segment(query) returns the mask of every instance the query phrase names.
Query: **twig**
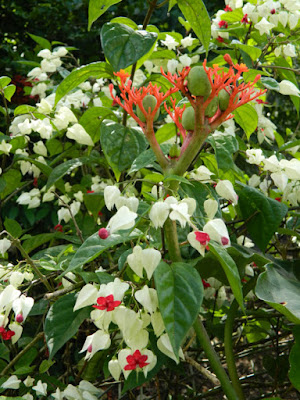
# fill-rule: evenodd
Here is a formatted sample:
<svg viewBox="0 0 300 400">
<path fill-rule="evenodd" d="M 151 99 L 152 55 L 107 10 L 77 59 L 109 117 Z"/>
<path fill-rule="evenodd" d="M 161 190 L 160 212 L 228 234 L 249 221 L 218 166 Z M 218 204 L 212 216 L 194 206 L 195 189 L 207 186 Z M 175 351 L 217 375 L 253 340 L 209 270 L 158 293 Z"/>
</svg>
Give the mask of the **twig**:
<svg viewBox="0 0 300 400">
<path fill-rule="evenodd" d="M 78 288 L 79 288 L 84 285 L 84 281 L 81 281 L 69 287 L 62 289 L 56 291 L 51 293 L 47 293 L 44 295 L 44 299 L 46 300 L 50 300 L 52 299 L 60 296 L 70 292 Z"/>
<path fill-rule="evenodd" d="M 32 347 L 33 347 L 35 343 L 36 343 L 44 336 L 44 332 L 40 332 L 23 350 L 19 352 L 16 356 L 3 370 L 0 374 L 0 376 L 4 376 L 17 361 Z"/>
<path fill-rule="evenodd" d="M 208 370 L 202 366 L 197 362 L 196 361 L 185 354 L 185 360 L 191 365 L 195 368 L 203 375 L 212 382 L 214 386 L 219 386 L 220 384 L 220 382 L 214 374 L 213 374 Z"/>
</svg>

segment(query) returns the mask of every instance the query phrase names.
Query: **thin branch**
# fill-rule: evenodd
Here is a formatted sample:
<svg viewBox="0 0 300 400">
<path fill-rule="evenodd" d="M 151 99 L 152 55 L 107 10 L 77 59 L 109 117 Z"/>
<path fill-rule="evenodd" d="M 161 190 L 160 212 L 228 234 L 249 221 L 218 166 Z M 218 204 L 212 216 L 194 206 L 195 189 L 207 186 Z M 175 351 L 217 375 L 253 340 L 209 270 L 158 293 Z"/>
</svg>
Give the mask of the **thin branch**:
<svg viewBox="0 0 300 400">
<path fill-rule="evenodd" d="M 44 299 L 49 300 L 51 300 L 55 298 L 70 292 L 84 285 L 84 281 L 81 281 L 69 287 L 62 289 L 56 291 L 51 293 L 47 293 L 44 295 Z"/>
<path fill-rule="evenodd" d="M 220 382 L 214 374 L 213 374 L 208 370 L 202 366 L 197 362 L 196 361 L 185 354 L 185 360 L 191 365 L 195 368 L 203 375 L 212 382 L 214 386 L 219 386 L 220 384 Z"/>
</svg>

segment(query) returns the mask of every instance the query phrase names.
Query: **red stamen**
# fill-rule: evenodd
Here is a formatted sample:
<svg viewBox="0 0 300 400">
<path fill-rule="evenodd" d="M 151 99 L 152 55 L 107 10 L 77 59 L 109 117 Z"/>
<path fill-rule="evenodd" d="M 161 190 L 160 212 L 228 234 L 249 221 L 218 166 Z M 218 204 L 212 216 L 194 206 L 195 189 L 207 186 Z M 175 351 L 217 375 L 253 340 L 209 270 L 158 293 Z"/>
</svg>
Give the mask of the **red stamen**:
<svg viewBox="0 0 300 400">
<path fill-rule="evenodd" d="M 133 370 L 137 368 L 137 367 L 142 368 L 150 364 L 145 361 L 149 358 L 148 357 L 147 355 L 142 355 L 140 351 L 138 350 L 136 350 L 133 354 L 126 357 L 126 359 L 128 363 L 124 368 L 124 370 L 128 371 L 129 370 Z"/>
<path fill-rule="evenodd" d="M 121 304 L 121 301 L 114 301 L 114 296 L 112 295 L 108 295 L 110 296 L 96 298 L 98 299 L 97 300 L 98 305 L 93 305 L 93 307 L 101 310 L 112 311 Z"/>
</svg>

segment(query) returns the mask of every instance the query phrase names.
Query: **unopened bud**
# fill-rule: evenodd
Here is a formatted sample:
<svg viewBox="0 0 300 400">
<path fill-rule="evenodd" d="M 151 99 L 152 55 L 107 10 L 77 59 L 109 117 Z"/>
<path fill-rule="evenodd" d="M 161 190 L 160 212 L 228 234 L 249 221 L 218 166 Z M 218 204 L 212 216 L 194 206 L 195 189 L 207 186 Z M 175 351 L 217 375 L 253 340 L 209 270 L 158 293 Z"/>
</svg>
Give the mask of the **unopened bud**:
<svg viewBox="0 0 300 400">
<path fill-rule="evenodd" d="M 102 239 L 107 239 L 107 238 L 109 235 L 109 231 L 105 228 L 100 228 L 98 232 L 99 237 Z"/>
<path fill-rule="evenodd" d="M 16 322 L 21 323 L 23 322 L 24 318 L 22 314 L 21 313 L 17 315 L 16 318 Z"/>
</svg>

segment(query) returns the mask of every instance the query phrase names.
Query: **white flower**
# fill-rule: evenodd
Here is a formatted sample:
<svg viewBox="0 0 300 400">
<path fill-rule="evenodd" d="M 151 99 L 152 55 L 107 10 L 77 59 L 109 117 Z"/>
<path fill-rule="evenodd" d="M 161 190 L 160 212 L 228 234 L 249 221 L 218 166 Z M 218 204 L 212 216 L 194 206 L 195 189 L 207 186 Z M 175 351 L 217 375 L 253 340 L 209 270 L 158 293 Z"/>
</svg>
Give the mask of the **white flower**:
<svg viewBox="0 0 300 400">
<path fill-rule="evenodd" d="M 69 209 L 63 207 L 59 209 L 57 213 L 58 217 L 59 224 L 63 219 L 67 224 L 71 218 L 71 215 Z"/>
<path fill-rule="evenodd" d="M 41 102 L 36 104 L 38 107 L 37 111 L 40 113 L 47 114 L 51 113 L 53 107 L 52 106 L 46 99 L 42 99 Z"/>
<path fill-rule="evenodd" d="M 66 397 L 69 400 L 83 400 L 83 398 L 81 394 L 81 391 L 76 387 L 71 384 L 69 384 L 63 392 L 62 395 L 62 397 Z"/>
<path fill-rule="evenodd" d="M 111 234 L 119 230 L 126 230 L 134 227 L 135 223 L 135 219 L 137 218 L 137 214 L 129 210 L 129 208 L 125 206 L 122 206 L 114 216 L 110 219 L 106 228 L 109 230 Z"/>
<path fill-rule="evenodd" d="M 277 172 L 281 171 L 281 167 L 279 162 L 276 156 L 273 154 L 272 156 L 263 160 L 264 166 L 264 170 L 267 171 L 273 172 Z"/>
<path fill-rule="evenodd" d="M 0 294 L 0 314 L 4 308 L 6 309 L 10 309 L 11 307 L 12 302 L 19 297 L 21 293 L 19 289 L 18 291 L 13 285 L 8 285 Z"/>
<path fill-rule="evenodd" d="M 204 183 L 211 181 L 211 175 L 214 175 L 209 169 L 202 165 L 197 169 L 190 174 L 191 178 L 192 178 L 196 180 L 201 181 Z"/>
<path fill-rule="evenodd" d="M 161 254 L 158 250 L 151 248 L 143 249 L 139 246 L 135 246 L 132 253 L 127 257 L 127 261 L 131 268 L 138 276 L 143 277 L 143 269 L 145 270 L 148 278 L 150 280 L 156 268 L 161 260 Z"/>
<path fill-rule="evenodd" d="M 135 292 L 135 297 L 138 302 L 151 314 L 155 312 L 157 310 L 158 306 L 158 299 L 156 290 L 145 285 L 142 289 Z"/>
<path fill-rule="evenodd" d="M 40 51 L 37 55 L 39 57 L 46 59 L 51 59 L 52 54 L 50 50 L 48 49 L 44 49 Z"/>
<path fill-rule="evenodd" d="M 160 312 L 159 311 L 155 311 L 155 312 L 151 314 L 151 322 L 155 335 L 158 337 L 164 332 L 165 328 L 163 320 Z"/>
<path fill-rule="evenodd" d="M 232 204 L 236 205 L 238 201 L 238 197 L 233 187 L 232 183 L 228 180 L 223 180 L 219 181 L 215 188 L 216 191 L 219 195 L 227 200 L 232 202 Z"/>
<path fill-rule="evenodd" d="M 251 176 L 248 182 L 248 185 L 252 187 L 257 187 L 260 183 L 260 177 L 257 175 L 255 174 Z"/>
<path fill-rule="evenodd" d="M 248 157 L 246 161 L 251 164 L 260 165 L 260 164 L 265 158 L 261 149 L 247 149 L 246 152 L 247 157 Z"/>
<path fill-rule="evenodd" d="M 51 56 L 54 57 L 64 57 L 68 52 L 68 51 L 65 47 L 61 46 L 60 47 L 56 47 L 53 51 Z"/>
<path fill-rule="evenodd" d="M 195 39 L 191 37 L 191 34 L 188 34 L 190 35 L 181 40 L 181 45 L 186 48 L 187 47 L 191 46 L 193 43 Z"/>
<path fill-rule="evenodd" d="M 279 92 L 284 95 L 294 95 L 300 97 L 300 92 L 296 85 L 291 82 L 288 80 L 282 80 L 279 84 Z"/>
<path fill-rule="evenodd" d="M 115 380 L 118 381 L 120 377 L 121 371 L 121 367 L 117 359 L 113 358 L 108 363 L 108 367 L 109 371 Z"/>
<path fill-rule="evenodd" d="M 27 118 L 22 122 L 18 124 L 18 128 L 21 134 L 24 135 L 29 135 L 32 131 L 32 122 Z"/>
<path fill-rule="evenodd" d="M 177 67 L 179 63 L 176 59 L 170 59 L 172 60 L 168 60 L 167 65 L 168 72 L 170 72 L 172 74 L 176 73 Z"/>
<path fill-rule="evenodd" d="M 1 387 L 5 389 L 19 389 L 21 381 L 21 380 L 18 379 L 16 375 L 11 375 L 6 381 L 1 384 Z"/>
<path fill-rule="evenodd" d="M 192 59 L 186 54 L 185 54 L 181 56 L 180 55 L 179 60 L 183 67 L 189 67 L 191 65 L 192 61 Z"/>
<path fill-rule="evenodd" d="M 259 30 L 260 35 L 263 35 L 265 32 L 268 36 L 270 34 L 270 30 L 274 27 L 275 27 L 275 25 L 271 23 L 269 23 L 265 17 L 263 17 L 260 22 L 256 23 L 254 26 L 255 28 Z"/>
<path fill-rule="evenodd" d="M 96 303 L 98 291 L 96 287 L 91 284 L 87 284 L 79 291 L 73 311 L 75 311 L 79 309 Z"/>
<path fill-rule="evenodd" d="M 289 57 L 296 57 L 297 55 L 295 46 L 290 43 L 287 43 L 289 44 L 283 46 L 283 52 L 284 56 Z"/>
<path fill-rule="evenodd" d="M 285 173 L 289 179 L 296 180 L 300 180 L 300 162 L 298 159 L 294 158 L 290 160 L 288 160 L 282 159 L 279 163 L 282 168 L 283 168 Z"/>
<path fill-rule="evenodd" d="M 71 127 L 68 128 L 66 135 L 69 139 L 75 140 L 77 143 L 90 146 L 94 146 L 94 144 L 90 136 L 80 124 L 76 123 Z"/>
<path fill-rule="evenodd" d="M 207 233 L 210 237 L 210 239 L 215 241 L 224 246 L 230 246 L 230 241 L 228 232 L 225 224 L 222 219 L 213 219 L 215 220 L 210 220 L 203 228 L 203 232 Z"/>
<path fill-rule="evenodd" d="M 39 133 L 42 139 L 50 139 L 50 138 L 52 134 L 53 128 L 49 119 L 50 118 L 44 118 L 43 120 L 39 120 L 35 121 L 36 123 L 35 127 L 32 129 Z M 32 123 L 33 125 L 33 120 Z"/>
<path fill-rule="evenodd" d="M 111 342 L 109 334 L 106 333 L 101 330 L 97 330 L 94 334 L 87 336 L 87 337 L 84 344 L 82 349 L 79 353 L 86 351 L 85 359 L 88 360 L 93 357 L 94 354 L 100 350 L 102 350 L 106 349 L 110 347 Z"/>
<path fill-rule="evenodd" d="M 157 346 L 159 350 L 170 358 L 174 360 L 176 363 L 177 364 L 179 363 L 179 359 L 175 356 L 169 337 L 167 333 L 166 333 L 160 337 L 157 342 Z M 179 357 L 184 360 L 184 356 L 181 347 L 179 350 Z"/>
<path fill-rule="evenodd" d="M 24 279 L 24 275 L 19 271 L 14 271 L 11 275 L 9 279 L 11 285 L 12 285 L 17 288 L 20 284 L 21 285 Z"/>
<path fill-rule="evenodd" d="M 143 64 L 146 70 L 149 74 L 151 74 L 154 66 L 155 65 L 151 62 L 153 61 L 148 60 L 143 63 L 145 64 Z"/>
<path fill-rule="evenodd" d="M 0 255 L 1 253 L 3 257 L 4 255 L 11 246 L 11 242 L 7 238 L 3 238 L 5 239 L 0 240 Z"/>
<path fill-rule="evenodd" d="M 47 394 L 47 383 L 43 383 L 41 382 L 43 381 L 39 380 L 36 385 L 37 386 L 33 386 L 32 389 L 35 390 L 37 395 L 46 396 Z"/>
<path fill-rule="evenodd" d="M 33 87 L 31 91 L 31 96 L 35 96 L 36 95 L 40 96 L 40 98 L 42 98 L 46 97 L 46 91 L 48 88 L 47 84 L 45 83 L 40 83 L 34 86 Z"/>
<path fill-rule="evenodd" d="M 135 197 L 133 196 L 128 198 L 123 196 L 121 196 L 117 199 L 116 204 L 116 208 L 118 209 L 124 206 L 128 207 L 130 211 L 136 212 L 138 209 L 139 204 L 139 200 Z"/>
<path fill-rule="evenodd" d="M 292 30 L 297 26 L 299 18 L 299 15 L 293 14 L 295 13 L 290 13 L 289 18 L 289 25 L 291 30 Z"/>
<path fill-rule="evenodd" d="M 30 387 L 33 386 L 34 382 L 35 379 L 30 377 L 31 376 L 27 376 L 27 377 L 23 382 L 26 387 Z"/>
<path fill-rule="evenodd" d="M 123 373 L 126 380 L 128 376 L 132 371 L 130 370 L 125 370 L 125 366 L 128 365 L 128 359 L 127 361 L 128 356 L 132 356 L 135 352 L 131 349 L 123 349 L 119 352 L 118 357 L 118 361 Z M 153 369 L 156 364 L 157 360 L 157 358 L 153 353 L 153 352 L 147 349 L 144 349 L 139 351 L 141 355 L 145 355 L 147 356 L 146 363 L 148 363 L 149 364 L 141 368 L 146 378 L 148 372 Z M 137 366 L 136 364 L 137 369 L 139 369 L 139 365 L 137 360 Z"/>
<path fill-rule="evenodd" d="M 151 221 L 155 228 L 163 227 L 164 224 L 169 214 L 170 207 L 167 203 L 159 201 L 154 204 L 151 209 L 149 215 L 149 217 Z"/>
<path fill-rule="evenodd" d="M 237 242 L 238 244 L 248 248 L 250 248 L 254 247 L 254 244 L 250 238 L 249 240 L 249 238 L 242 235 L 237 238 Z"/>
<path fill-rule="evenodd" d="M 10 324 L 9 323 L 9 328 L 12 332 L 13 330 L 15 334 L 11 339 L 11 343 L 14 344 L 18 341 L 22 334 L 23 330 L 23 327 L 18 323 L 14 322 Z"/>
<path fill-rule="evenodd" d="M 196 232 L 194 231 L 192 232 L 191 232 L 187 235 L 187 239 L 193 248 L 195 248 L 204 258 L 205 252 L 205 250 L 208 242 L 201 244 L 196 238 Z"/>
<path fill-rule="evenodd" d="M 37 141 L 39 142 L 34 143 L 33 147 L 33 151 L 37 154 L 47 157 L 47 149 L 43 142 L 41 141 Z"/>
<path fill-rule="evenodd" d="M 207 199 L 209 200 L 204 201 L 204 209 L 209 219 L 213 219 L 218 210 L 218 203 L 217 201 L 212 199 Z"/>
<path fill-rule="evenodd" d="M 172 204 L 171 203 L 170 208 L 172 210 L 170 213 L 169 218 L 174 221 L 176 220 L 180 222 L 181 227 L 183 227 L 188 223 L 190 222 L 190 216 L 188 212 L 188 207 L 187 203 L 182 202 L 178 204 Z"/>
<path fill-rule="evenodd" d="M 278 188 L 283 192 L 288 182 L 288 177 L 281 171 L 277 172 L 275 172 L 270 175 L 273 181 Z"/>
<path fill-rule="evenodd" d="M 73 112 L 67 107 L 66 106 L 62 106 L 55 115 L 54 121 L 53 122 L 56 127 L 60 130 L 65 129 L 68 127 L 69 123 L 76 123 L 77 121 L 77 119 Z"/>
<path fill-rule="evenodd" d="M 108 210 L 112 210 L 118 199 L 120 198 L 121 194 L 120 190 L 115 186 L 106 186 L 104 190 L 104 198 L 105 204 Z"/>
<path fill-rule="evenodd" d="M 161 40 L 161 43 L 169 49 L 167 50 L 175 50 L 176 48 L 179 44 L 173 37 L 167 34 L 165 40 Z"/>
<path fill-rule="evenodd" d="M 12 145 L 8 143 L 7 144 L 5 140 L 2 140 L 0 146 L 0 151 L 8 155 L 11 149 L 12 149 Z"/>
</svg>

